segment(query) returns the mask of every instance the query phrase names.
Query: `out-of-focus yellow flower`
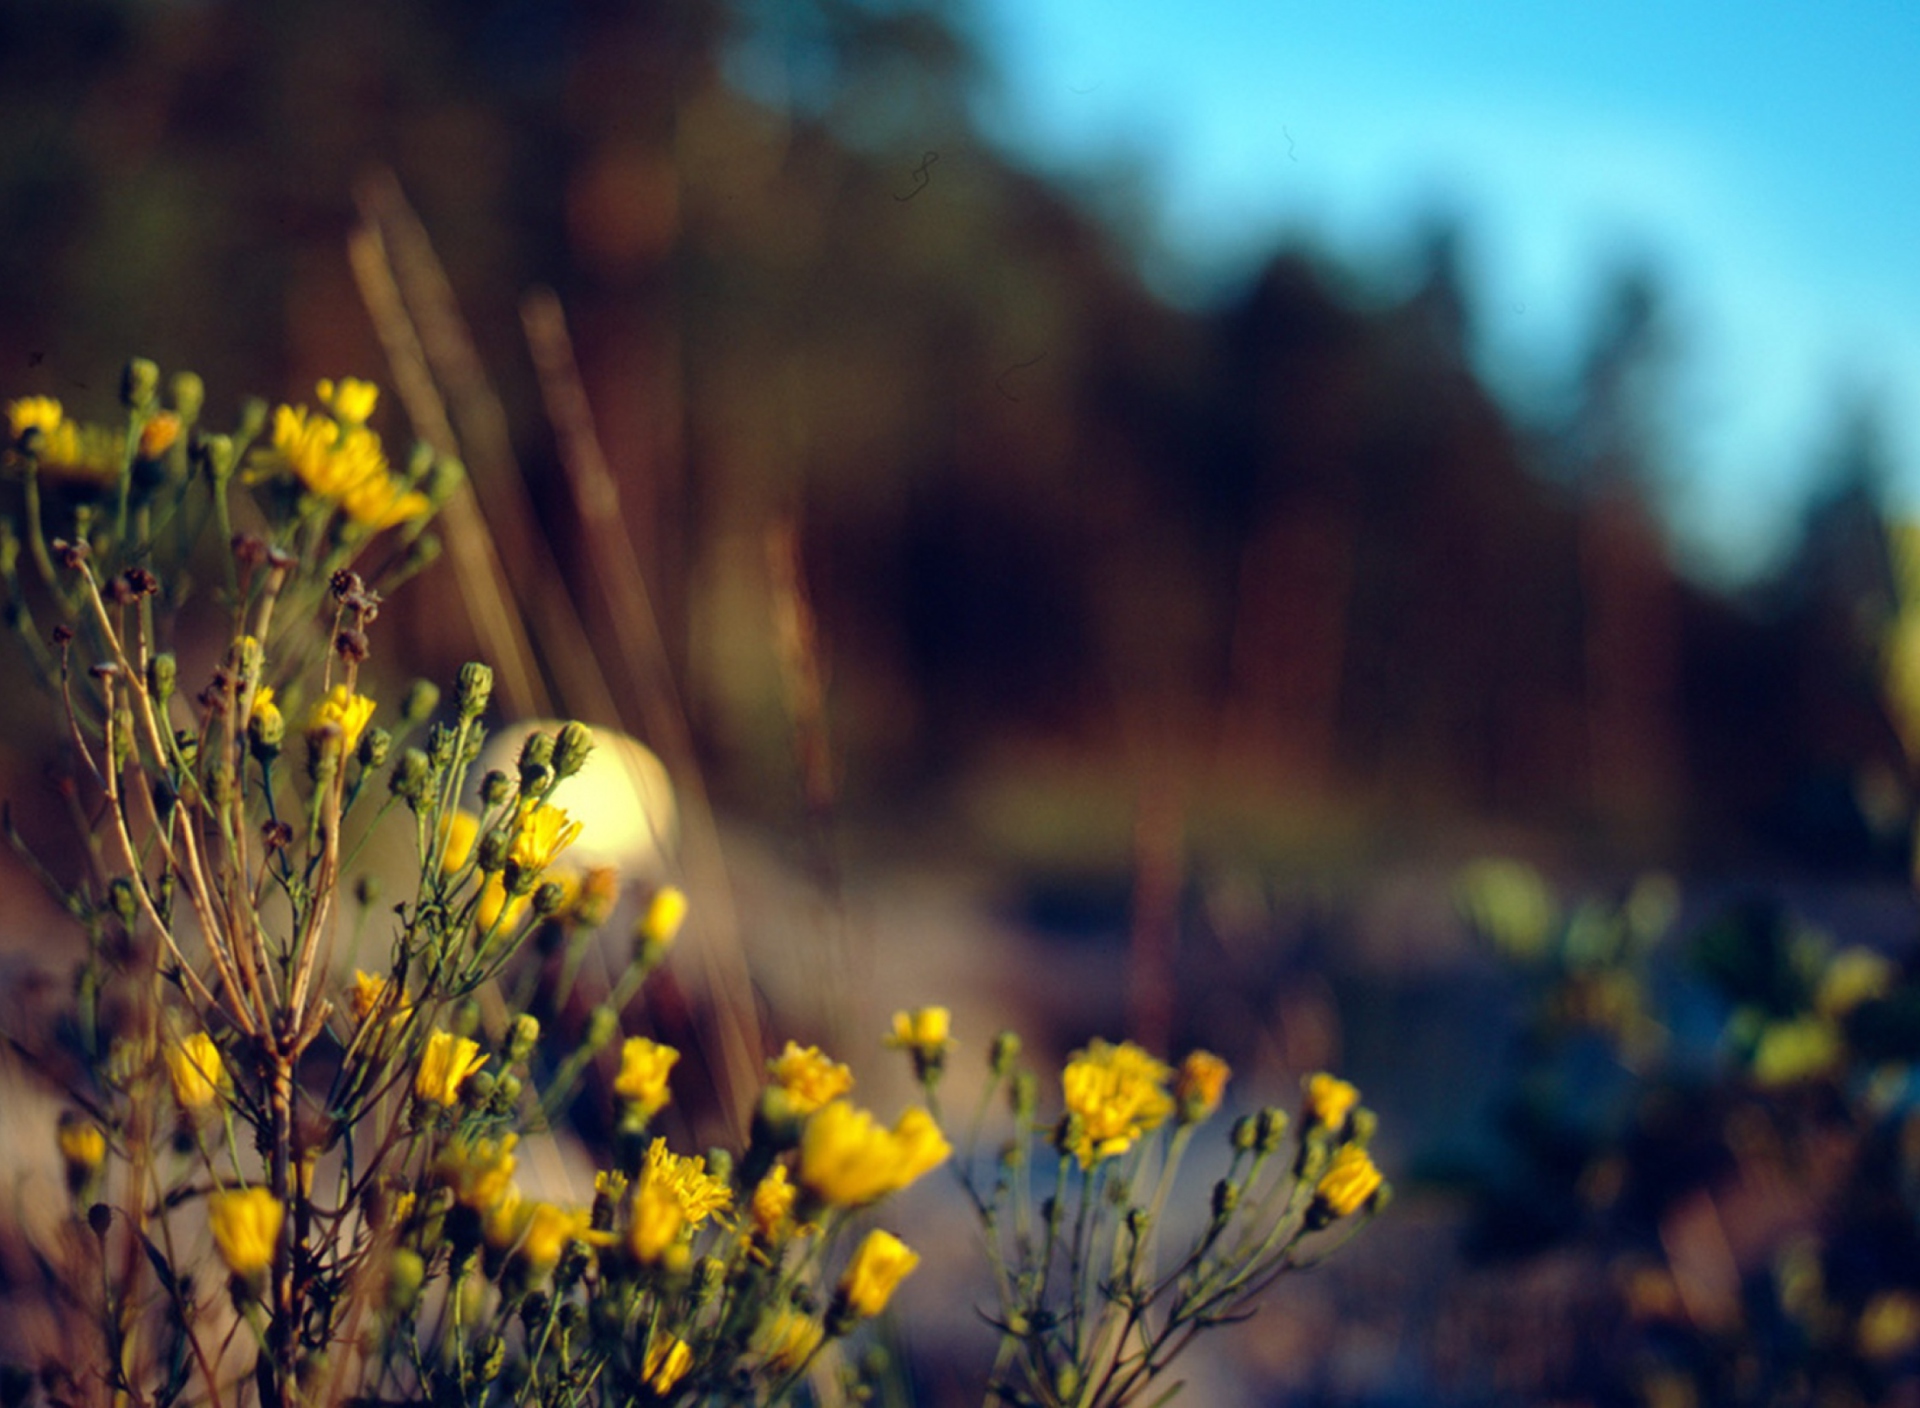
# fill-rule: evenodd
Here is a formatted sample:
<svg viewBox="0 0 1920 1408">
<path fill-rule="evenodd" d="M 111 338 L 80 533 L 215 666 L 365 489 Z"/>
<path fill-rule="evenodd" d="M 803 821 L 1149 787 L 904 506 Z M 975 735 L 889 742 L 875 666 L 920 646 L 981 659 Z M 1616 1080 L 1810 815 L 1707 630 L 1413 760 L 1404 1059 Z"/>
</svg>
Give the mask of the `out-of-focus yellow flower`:
<svg viewBox="0 0 1920 1408">
<path fill-rule="evenodd" d="M 642 1377 L 654 1394 L 664 1397 L 685 1377 L 693 1362 L 693 1352 L 686 1342 L 670 1333 L 662 1332 L 651 1341 L 644 1356 Z"/>
<path fill-rule="evenodd" d="M 415 1090 L 419 1097 L 447 1107 L 457 1104 L 461 1085 L 486 1062 L 486 1058 L 475 1041 L 436 1029 L 429 1037 L 416 1075 Z"/>
<path fill-rule="evenodd" d="M 674 1198 L 689 1227 L 698 1227 L 710 1217 L 725 1214 L 732 1206 L 732 1191 L 727 1183 L 707 1172 L 704 1157 L 676 1155 L 669 1150 L 664 1139 L 656 1138 L 649 1147 L 639 1178 L 641 1186 L 662 1189 Z"/>
<path fill-rule="evenodd" d="M 645 1117 L 650 1118 L 670 1101 L 669 1073 L 681 1054 L 673 1048 L 643 1037 L 632 1037 L 623 1042 L 620 1069 L 613 1084 L 614 1094 L 632 1105 Z"/>
<path fill-rule="evenodd" d="M 284 730 L 284 719 L 276 701 L 275 691 L 271 685 L 261 685 L 256 689 L 249 714 L 248 725 L 250 729 L 257 728 L 263 731 Z"/>
<path fill-rule="evenodd" d="M 772 1082 L 784 1093 L 786 1111 L 797 1116 L 807 1115 L 851 1090 L 854 1084 L 853 1074 L 846 1065 L 834 1061 L 814 1046 L 802 1047 L 789 1039 L 780 1055 L 767 1063 Z"/>
<path fill-rule="evenodd" d="M 1184 1058 L 1175 1077 L 1174 1096 L 1182 1123 L 1193 1124 L 1207 1119 L 1218 1109 L 1223 1097 L 1224 1087 L 1231 1074 L 1230 1066 L 1217 1055 L 1204 1050 L 1194 1050 Z"/>
<path fill-rule="evenodd" d="M 951 1013 L 944 1006 L 929 1006 L 894 1013 L 886 1045 L 911 1052 L 917 1076 L 924 1081 L 938 1074 L 943 1067 L 947 1054 L 955 1044 L 951 1037 Z"/>
<path fill-rule="evenodd" d="M 531 908 L 531 898 L 527 895 L 509 895 L 502 872 L 496 872 L 488 876 L 480 894 L 475 915 L 478 932 L 482 935 L 492 932 L 498 927 L 501 932 L 510 933 L 520 925 Z"/>
<path fill-rule="evenodd" d="M 755 1233 L 762 1243 L 771 1244 L 777 1241 L 790 1223 L 798 1190 L 791 1184 L 786 1166 L 777 1163 L 756 1185 L 750 1201 L 750 1213 Z"/>
<path fill-rule="evenodd" d="M 558 1264 L 570 1243 L 586 1236 L 590 1229 L 590 1216 L 587 1210 L 565 1208 L 542 1201 L 530 1204 L 516 1253 L 526 1264 L 536 1279 L 549 1274 Z"/>
<path fill-rule="evenodd" d="M 443 874 L 452 874 L 464 866 L 471 855 L 478 835 L 479 819 L 465 809 L 454 809 L 446 815 L 442 828 L 442 843 L 440 867 Z"/>
<path fill-rule="evenodd" d="M 1383 1183 L 1383 1178 L 1366 1149 L 1357 1144 L 1347 1144 L 1338 1151 L 1314 1189 L 1316 1203 L 1335 1218 L 1351 1215 L 1371 1199 Z"/>
<path fill-rule="evenodd" d="M 198 1111 L 209 1107 L 232 1087 L 218 1046 L 206 1032 L 195 1032 L 164 1053 L 173 1090 L 177 1101 L 183 1110 Z"/>
<path fill-rule="evenodd" d="M 1065 1106 L 1070 1116 L 1077 1117 L 1076 1141 L 1071 1149 L 1083 1168 L 1127 1151 L 1142 1135 L 1158 1127 L 1174 1113 L 1174 1103 L 1165 1086 L 1173 1074 L 1167 1066 L 1131 1042 L 1112 1044 L 1096 1039 L 1070 1057 L 1062 1076 Z"/>
<path fill-rule="evenodd" d="M 328 730 L 337 730 L 342 754 L 351 754 L 357 746 L 376 709 L 376 704 L 372 698 L 354 693 L 344 684 L 336 684 L 325 697 L 315 702 L 307 718 L 305 729 L 310 739 L 316 742 L 333 735 Z"/>
<path fill-rule="evenodd" d="M 758 1323 L 752 1338 L 752 1347 L 775 1373 L 792 1374 L 804 1367 L 818 1350 L 824 1338 L 822 1323 L 789 1306 L 771 1312 Z"/>
<path fill-rule="evenodd" d="M 1838 1028 L 1827 1018 L 1811 1015 L 1793 1020 L 1769 1023 L 1761 1031 L 1752 1058 L 1751 1066 L 1755 1081 L 1762 1086 L 1776 1087 L 1794 1084 L 1827 1075 L 1839 1065 L 1843 1054 L 1843 1041 Z"/>
<path fill-rule="evenodd" d="M 1360 1100 L 1360 1093 L 1354 1085 L 1322 1071 L 1311 1076 L 1306 1083 L 1306 1107 L 1309 1121 L 1336 1133 L 1344 1128 L 1351 1112 Z"/>
<path fill-rule="evenodd" d="M 628 1247 L 635 1259 L 645 1265 L 657 1265 L 677 1244 L 687 1220 L 679 1202 L 670 1188 L 643 1180 L 635 1189 L 631 1207 L 628 1234 Z"/>
<path fill-rule="evenodd" d="M 869 1318 L 881 1315 L 899 1283 L 919 1265 L 920 1257 L 892 1234 L 879 1228 L 869 1231 L 844 1271 L 838 1286 L 838 1299 L 847 1310 L 858 1317 Z"/>
<path fill-rule="evenodd" d="M 251 1187 L 212 1193 L 207 1203 L 212 1234 L 222 1259 L 235 1275 L 250 1281 L 263 1276 L 273 1263 L 284 1218 L 284 1206 L 267 1188 Z"/>
<path fill-rule="evenodd" d="M 668 885 L 661 888 L 654 893 L 636 925 L 636 936 L 643 948 L 660 952 L 670 947 L 682 928 L 689 909 L 688 897 L 679 887 Z"/>
<path fill-rule="evenodd" d="M 402 1020 L 412 1011 L 412 1005 L 401 992 L 396 996 L 391 992 L 393 985 L 390 977 L 379 977 L 356 969 L 350 999 L 351 1006 L 356 1018 L 363 1022 L 377 1011 L 384 1012 L 389 1020 Z"/>
<path fill-rule="evenodd" d="M 328 378 L 318 381 L 316 389 L 317 397 L 339 422 L 349 425 L 362 425 L 371 419 L 378 402 L 379 390 L 375 384 L 353 378 L 344 378 L 337 384 Z"/>
<path fill-rule="evenodd" d="M 29 430 L 38 429 L 44 436 L 50 436 L 64 421 L 62 402 L 50 397 L 39 396 L 16 399 L 7 405 L 11 442 L 17 445 Z"/>
<path fill-rule="evenodd" d="M 123 468 L 124 444 L 121 434 L 102 426 L 80 425 L 65 417 L 60 402 L 49 397 L 31 397 L 9 403 L 8 414 L 12 435 L 10 443 L 17 448 L 28 433 L 37 430 L 42 437 L 36 454 L 41 468 L 52 477 L 87 482 L 100 487 L 114 482 Z"/>
<path fill-rule="evenodd" d="M 514 1151 L 518 1136 L 509 1132 L 498 1139 L 453 1139 L 441 1150 L 432 1167 L 434 1180 L 453 1191 L 456 1202 L 476 1211 L 486 1212 L 504 1200 L 512 1190 L 512 1177 L 517 1161 Z"/>
<path fill-rule="evenodd" d="M 138 440 L 138 454 L 141 459 L 151 461 L 160 459 L 177 442 L 181 428 L 181 421 L 177 414 L 165 410 L 154 413 L 143 425 Z"/>
<path fill-rule="evenodd" d="M 76 1190 L 85 1184 L 104 1162 L 108 1150 L 105 1135 L 97 1125 L 70 1112 L 63 1113 L 57 1129 L 57 1143 L 66 1169 L 69 1186 Z"/>
<path fill-rule="evenodd" d="M 844 1100 L 834 1100 L 810 1116 L 801 1138 L 799 1182 L 808 1193 L 826 1205 L 849 1208 L 861 1206 L 907 1186 L 951 1155 L 951 1148 L 931 1116 L 921 1108 L 908 1109 L 890 1132 L 869 1113 Z"/>
<path fill-rule="evenodd" d="M 520 818 L 508 855 L 509 863 L 527 875 L 535 875 L 547 868 L 559 854 L 578 837 L 582 829 L 582 823 L 570 820 L 567 813 L 557 806 L 542 803 L 524 811 Z"/>
<path fill-rule="evenodd" d="M 1844 1017 L 1864 1002 L 1885 997 L 1892 987 L 1896 971 L 1891 961 L 1873 950 L 1857 945 L 1843 949 L 1832 957 L 1821 976 L 1815 997 L 1815 1008 L 1821 1015 L 1831 1018 Z"/>
<path fill-rule="evenodd" d="M 1899 1358 L 1920 1343 L 1920 1297 L 1907 1289 L 1882 1291 L 1870 1299 L 1862 1311 L 1857 1329 L 1857 1337 L 1861 1354 L 1870 1360 L 1883 1361 Z"/>
</svg>

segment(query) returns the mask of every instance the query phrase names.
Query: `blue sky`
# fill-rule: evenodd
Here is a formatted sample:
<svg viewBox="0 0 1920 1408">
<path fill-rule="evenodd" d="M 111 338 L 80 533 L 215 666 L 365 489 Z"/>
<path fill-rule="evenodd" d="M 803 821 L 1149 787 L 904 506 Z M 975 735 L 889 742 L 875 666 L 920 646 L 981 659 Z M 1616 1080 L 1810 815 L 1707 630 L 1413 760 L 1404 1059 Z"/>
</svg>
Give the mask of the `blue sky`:
<svg viewBox="0 0 1920 1408">
<path fill-rule="evenodd" d="M 1159 287 L 1188 300 L 1231 286 L 1280 236 L 1307 235 L 1364 272 L 1393 269 L 1430 215 L 1457 215 L 1467 231 L 1484 369 L 1519 408 L 1546 406 L 1567 381 L 1609 272 L 1637 259 L 1664 278 L 1678 336 L 1667 504 L 1684 557 L 1702 575 L 1730 577 L 1765 566 L 1810 485 L 1844 398 L 1874 397 L 1884 415 L 1904 504 L 1920 510 L 1920 2 L 1847 1 L 1822 6 L 1712 0 L 1594 0 L 1587 4 L 1430 0 L 1194 0 L 980 0 L 981 29 L 1001 85 L 982 115 L 999 139 L 1046 171 L 1137 180 L 1155 220 L 1149 266 Z"/>
</svg>

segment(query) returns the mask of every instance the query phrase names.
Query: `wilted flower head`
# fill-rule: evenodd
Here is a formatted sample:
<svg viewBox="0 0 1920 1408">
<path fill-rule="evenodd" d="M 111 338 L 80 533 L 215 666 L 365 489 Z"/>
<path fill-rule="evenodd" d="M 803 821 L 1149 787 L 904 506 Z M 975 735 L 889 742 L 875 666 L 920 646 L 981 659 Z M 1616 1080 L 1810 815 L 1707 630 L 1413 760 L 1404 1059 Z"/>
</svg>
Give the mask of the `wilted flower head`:
<svg viewBox="0 0 1920 1408">
<path fill-rule="evenodd" d="M 1218 1056 L 1204 1050 L 1194 1050 L 1184 1058 L 1175 1078 L 1174 1094 L 1181 1122 L 1191 1124 L 1205 1120 L 1217 1110 L 1223 1097 L 1224 1088 L 1232 1069 Z"/>
<path fill-rule="evenodd" d="M 231 1272 L 248 1281 L 263 1276 L 273 1263 L 284 1218 L 284 1206 L 267 1188 L 251 1187 L 212 1193 L 208 1200 L 209 1223 L 218 1250 Z"/>
<path fill-rule="evenodd" d="M 1061 1078 L 1067 1114 L 1078 1119 L 1072 1151 L 1083 1168 L 1128 1151 L 1139 1137 L 1163 1124 L 1174 1112 L 1173 1100 L 1164 1087 L 1173 1074 L 1167 1066 L 1130 1041 L 1116 1045 L 1097 1039 L 1071 1056 Z"/>
<path fill-rule="evenodd" d="M 415 1078 L 415 1092 L 421 1098 L 449 1108 L 458 1103 L 460 1088 L 467 1078 L 485 1064 L 486 1058 L 474 1040 L 436 1029 L 429 1037 Z"/>
</svg>

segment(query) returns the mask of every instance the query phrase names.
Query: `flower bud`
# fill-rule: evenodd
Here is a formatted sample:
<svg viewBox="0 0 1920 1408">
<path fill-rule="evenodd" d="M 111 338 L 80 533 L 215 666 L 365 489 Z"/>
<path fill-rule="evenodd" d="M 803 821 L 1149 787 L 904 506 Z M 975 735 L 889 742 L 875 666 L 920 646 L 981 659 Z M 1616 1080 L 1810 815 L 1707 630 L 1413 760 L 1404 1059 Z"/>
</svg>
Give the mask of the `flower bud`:
<svg viewBox="0 0 1920 1408">
<path fill-rule="evenodd" d="M 618 1030 L 618 1016 L 611 1007 L 603 1004 L 594 1008 L 589 1018 L 582 1046 L 591 1051 L 597 1051 L 606 1046 Z"/>
<path fill-rule="evenodd" d="M 384 765 L 392 746 L 392 735 L 386 730 L 377 726 L 368 729 L 361 740 L 358 751 L 358 760 L 363 768 L 378 768 Z"/>
<path fill-rule="evenodd" d="M 190 371 L 175 373 L 169 380 L 168 388 L 170 405 L 183 423 L 190 425 L 197 420 L 204 404 L 204 385 L 200 376 Z"/>
<path fill-rule="evenodd" d="M 132 410 L 142 411 L 151 407 L 157 399 L 160 372 L 156 364 L 147 358 L 135 357 L 126 364 L 122 374 L 120 393 L 123 405 Z"/>
<path fill-rule="evenodd" d="M 520 1063 L 528 1059 L 540 1034 L 540 1024 L 538 1019 L 529 1014 L 524 1013 L 516 1016 L 510 1024 L 505 1043 L 505 1060 L 510 1063 Z"/>
<path fill-rule="evenodd" d="M 1019 1035 L 1011 1030 L 1005 1030 L 996 1035 L 989 1048 L 989 1064 L 995 1078 L 1005 1079 L 1021 1052 L 1022 1044 Z"/>
<path fill-rule="evenodd" d="M 404 1316 L 414 1308 L 424 1283 L 426 1270 L 424 1260 L 417 1251 L 402 1247 L 394 1250 L 389 1257 L 383 1297 L 384 1307 L 389 1313 Z"/>
<path fill-rule="evenodd" d="M 550 918 L 557 914 L 567 905 L 567 891 L 565 886 L 556 881 L 548 880 L 539 884 L 532 894 L 532 905 L 536 915 L 542 918 Z"/>
<path fill-rule="evenodd" d="M 485 711 L 493 689 L 493 671 L 487 666 L 478 662 L 470 662 L 462 666 L 457 678 L 455 700 L 458 713 L 462 721 L 472 721 Z"/>
<path fill-rule="evenodd" d="M 173 654 L 164 652 L 154 655 L 148 664 L 147 679 L 148 688 L 156 703 L 163 708 L 174 694 L 177 682 L 177 662 Z"/>
<path fill-rule="evenodd" d="M 483 872 L 491 874 L 502 870 L 506 863 L 511 845 L 511 837 L 503 828 L 490 829 L 481 839 L 478 850 L 478 863 Z"/>
<path fill-rule="evenodd" d="M 401 755 L 391 772 L 390 785 L 392 793 L 407 803 L 416 812 L 424 801 L 430 785 L 432 768 L 427 755 L 418 748 L 408 748 Z"/>
<path fill-rule="evenodd" d="M 430 681 L 417 678 L 410 686 L 403 698 L 401 712 L 402 721 L 410 727 L 418 726 L 426 721 L 438 707 L 440 696 L 440 689 Z"/>
<path fill-rule="evenodd" d="M 594 746 L 591 730 L 586 725 L 574 721 L 566 723 L 558 734 L 553 750 L 551 760 L 555 776 L 562 780 L 577 774 L 585 764 Z"/>
<path fill-rule="evenodd" d="M 503 805 L 512 796 L 513 780 L 503 771 L 496 769 L 489 771 L 482 780 L 480 791 L 480 799 L 484 807 L 493 808 Z"/>
</svg>

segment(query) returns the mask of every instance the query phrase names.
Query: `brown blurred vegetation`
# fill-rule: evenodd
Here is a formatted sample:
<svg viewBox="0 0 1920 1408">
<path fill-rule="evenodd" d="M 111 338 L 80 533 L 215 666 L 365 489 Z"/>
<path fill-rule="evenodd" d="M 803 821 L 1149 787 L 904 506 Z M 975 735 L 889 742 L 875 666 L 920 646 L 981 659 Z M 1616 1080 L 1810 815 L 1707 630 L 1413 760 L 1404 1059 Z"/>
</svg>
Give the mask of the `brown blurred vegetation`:
<svg viewBox="0 0 1920 1408">
<path fill-rule="evenodd" d="M 817 615 L 835 785 L 848 815 L 947 820 L 1055 780 L 1096 800 L 1063 824 L 1121 839 L 1142 785 L 1162 813 L 1217 807 L 1280 840 L 1437 835 L 1466 818 L 1539 827 L 1625 857 L 1772 853 L 1850 864 L 1897 858 L 1902 796 L 1884 797 L 1898 753 L 1876 703 L 1874 630 L 1887 605 L 1870 419 L 1839 417 L 1836 488 L 1779 579 L 1729 600 L 1674 572 L 1648 504 L 1666 329 L 1658 287 L 1624 271 L 1556 423 L 1521 425 L 1478 377 L 1455 232 L 1434 232 L 1415 288 L 1388 294 L 1317 250 L 1277 250 L 1256 284 L 1215 311 L 1177 312 L 1149 296 L 1117 237 L 1070 199 L 982 143 L 968 114 L 986 74 L 960 14 L 941 4 L 823 0 L 783 7 L 538 0 L 16 1 L 0 8 L 0 358 L 7 394 L 48 393 L 105 410 L 113 370 L 133 351 L 204 373 L 217 417 L 244 391 L 300 399 L 320 375 L 388 375 L 343 250 L 367 173 L 390 168 L 434 239 L 498 393 L 560 579 L 516 561 L 522 594 L 567 591 L 603 644 L 609 626 L 560 476 L 515 308 L 530 285 L 550 285 L 568 311 L 584 381 L 704 759 L 724 800 L 777 820 L 799 806 L 774 620 L 779 532 L 798 527 L 798 581 Z M 443 676 L 475 649 L 452 574 L 418 583 L 386 659 Z M 593 717 L 608 701 L 572 696 L 550 657 L 555 707 Z M 643 688 L 604 650 L 616 710 Z M 722 76 L 731 64 L 783 98 L 748 97 Z M 496 484 L 480 480 L 495 519 L 516 517 Z"/>
</svg>

